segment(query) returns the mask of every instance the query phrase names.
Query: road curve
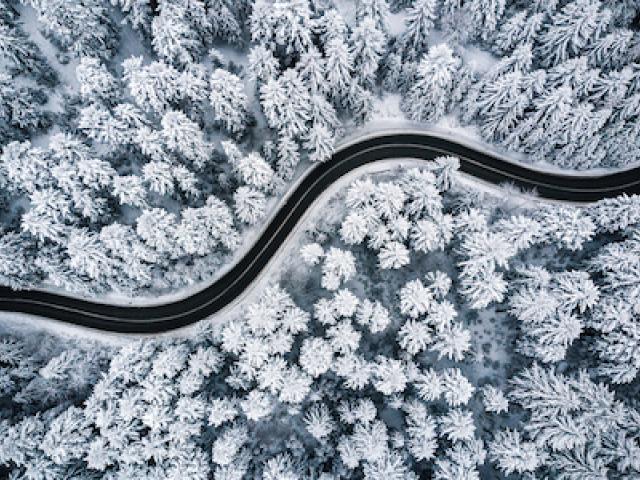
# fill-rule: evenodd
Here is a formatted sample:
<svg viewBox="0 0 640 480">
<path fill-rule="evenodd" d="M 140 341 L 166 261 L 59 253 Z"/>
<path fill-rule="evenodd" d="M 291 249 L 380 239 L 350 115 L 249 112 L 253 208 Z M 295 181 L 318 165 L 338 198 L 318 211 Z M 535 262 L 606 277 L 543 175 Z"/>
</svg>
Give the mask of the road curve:
<svg viewBox="0 0 640 480">
<path fill-rule="evenodd" d="M 640 168 L 599 176 L 570 175 L 543 172 L 511 162 L 495 154 L 487 153 L 440 136 L 426 133 L 384 134 L 353 143 L 337 151 L 330 160 L 317 166 L 302 180 L 277 212 L 253 246 L 231 270 L 206 288 L 186 298 L 165 304 L 141 307 L 110 305 L 39 291 L 14 291 L 5 287 L 0 288 L 0 310 L 35 315 L 95 329 L 121 333 L 159 333 L 183 327 L 215 314 L 234 301 L 259 275 L 313 202 L 334 182 L 351 171 L 366 164 L 382 160 L 410 158 L 428 161 L 442 155 L 452 155 L 460 158 L 460 170 L 469 175 L 494 184 L 509 182 L 528 190 L 535 189 L 541 197 L 563 201 L 586 203 L 623 194 L 640 194 Z"/>
</svg>

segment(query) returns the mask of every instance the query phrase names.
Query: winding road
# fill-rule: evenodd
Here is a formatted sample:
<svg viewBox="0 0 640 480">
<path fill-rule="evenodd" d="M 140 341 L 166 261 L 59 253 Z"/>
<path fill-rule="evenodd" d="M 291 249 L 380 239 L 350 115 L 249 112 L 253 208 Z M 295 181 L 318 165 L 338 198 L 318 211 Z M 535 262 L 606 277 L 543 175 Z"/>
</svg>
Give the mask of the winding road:
<svg viewBox="0 0 640 480">
<path fill-rule="evenodd" d="M 429 161 L 444 154 L 460 157 L 460 170 L 466 174 L 494 184 L 508 182 L 527 190 L 535 189 L 540 197 L 557 200 L 584 203 L 624 194 L 640 194 L 640 168 L 600 176 L 566 175 L 541 171 L 516 164 L 498 155 L 482 151 L 436 134 L 428 133 L 389 133 L 352 143 L 336 152 L 328 162 L 318 165 L 300 181 L 249 251 L 227 273 L 207 287 L 184 299 L 160 305 L 135 307 L 103 304 L 40 291 L 14 291 L 8 288 L 0 288 L 0 310 L 30 314 L 106 331 L 124 333 L 159 333 L 183 327 L 215 314 L 233 302 L 257 278 L 315 200 L 336 180 L 355 169 L 377 161 L 409 158 Z"/>
</svg>

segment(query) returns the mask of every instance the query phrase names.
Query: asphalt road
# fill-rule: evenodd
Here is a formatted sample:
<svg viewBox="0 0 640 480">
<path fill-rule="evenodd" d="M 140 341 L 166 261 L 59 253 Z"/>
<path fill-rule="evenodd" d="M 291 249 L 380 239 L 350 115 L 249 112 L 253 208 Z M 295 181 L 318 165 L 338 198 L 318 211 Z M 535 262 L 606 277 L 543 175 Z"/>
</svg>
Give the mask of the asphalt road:
<svg viewBox="0 0 640 480">
<path fill-rule="evenodd" d="M 602 176 L 575 176 L 542 172 L 509 162 L 505 159 L 434 135 L 413 133 L 381 135 L 352 144 L 337 152 L 329 161 L 318 166 L 301 181 L 247 254 L 226 274 L 206 288 L 184 299 L 160 305 L 139 307 L 107 305 L 39 291 L 14 291 L 8 288 L 0 288 L 0 310 L 30 314 L 106 331 L 125 333 L 158 333 L 186 326 L 216 313 L 234 301 L 259 275 L 313 202 L 334 182 L 351 171 L 366 164 L 382 160 L 411 158 L 429 161 L 441 155 L 452 155 L 460 158 L 460 170 L 468 175 L 496 184 L 507 182 L 528 190 L 536 189 L 540 197 L 571 202 L 591 202 L 625 193 L 640 194 L 640 168 Z"/>
</svg>

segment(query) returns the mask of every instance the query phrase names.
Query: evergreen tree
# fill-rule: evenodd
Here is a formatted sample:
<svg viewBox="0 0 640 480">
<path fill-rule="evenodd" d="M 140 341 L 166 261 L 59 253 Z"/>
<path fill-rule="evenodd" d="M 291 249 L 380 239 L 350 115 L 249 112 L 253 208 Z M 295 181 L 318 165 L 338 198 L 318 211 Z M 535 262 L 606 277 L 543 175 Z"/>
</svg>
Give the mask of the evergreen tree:
<svg viewBox="0 0 640 480">
<path fill-rule="evenodd" d="M 8 22 L 5 24 L 0 24 L 0 55 L 12 65 L 11 72 L 15 75 L 21 74 L 34 77 L 38 80 L 49 85 L 54 85 L 57 81 L 57 74 L 46 61 L 37 45 L 33 43 L 19 26 Z"/>
<path fill-rule="evenodd" d="M 152 42 L 155 52 L 165 61 L 178 65 L 183 65 L 196 62 L 201 57 L 204 47 L 201 36 L 207 32 L 197 30 L 206 25 L 204 19 L 206 15 L 203 2 L 199 0 L 183 1 L 185 0 L 171 1 L 160 0 L 158 14 L 154 16 L 151 26 Z"/>
<path fill-rule="evenodd" d="M 207 11 L 207 18 L 209 22 L 208 28 L 210 28 L 214 36 L 222 40 L 230 43 L 237 44 L 242 41 L 243 31 L 243 16 L 240 11 L 242 7 L 236 2 L 231 2 L 227 0 L 208 0 L 205 2 Z"/>
<path fill-rule="evenodd" d="M 369 17 L 365 17 L 361 22 L 353 31 L 351 37 L 351 56 L 353 60 L 354 70 L 363 85 L 371 88 L 375 83 L 376 77 L 380 61 L 385 50 L 385 36 L 381 31 L 376 28 L 373 20 Z"/>
<path fill-rule="evenodd" d="M 418 58 L 427 51 L 428 44 L 427 40 L 437 18 L 438 0 L 416 0 L 413 4 L 407 11 L 406 28 L 404 31 L 401 39 L 403 47 L 409 54 L 410 58 Z"/>
<path fill-rule="evenodd" d="M 38 14 L 38 18 L 46 31 L 60 47 L 71 52 L 77 57 L 92 56 L 107 59 L 113 55 L 118 42 L 118 34 L 106 8 L 98 0 L 83 0 L 74 3 L 70 3 L 64 0 L 44 0 L 35 3 Z"/>
<path fill-rule="evenodd" d="M 247 114 L 247 98 L 244 92 L 244 87 L 240 78 L 222 69 L 216 69 L 213 73 L 210 80 L 210 101 L 213 108 L 214 115 L 214 119 L 222 124 L 226 130 L 232 133 L 237 133 L 242 131 L 245 127 Z"/>
<path fill-rule="evenodd" d="M 95 58 L 83 57 L 76 69 L 76 74 L 80 87 L 80 93 L 84 100 L 98 100 L 108 104 L 116 103 L 122 94 L 119 83 L 115 78 L 99 60 Z"/>
<path fill-rule="evenodd" d="M 443 44 L 432 48 L 419 64 L 415 81 L 403 101 L 403 107 L 412 119 L 418 121 L 435 121 L 445 115 L 458 98 L 453 97 L 455 88 L 459 89 L 460 75 L 464 77 L 461 60 L 453 55 L 453 51 Z"/>
<path fill-rule="evenodd" d="M 585 49 L 589 47 L 605 33 L 611 19 L 611 10 L 603 9 L 599 0 L 575 0 L 566 5 L 561 11 L 552 16 L 550 25 L 539 37 L 540 45 L 537 50 L 541 63 L 546 66 L 556 65 L 566 60 L 571 56 L 577 56 Z"/>
<path fill-rule="evenodd" d="M 288 0 L 274 3 L 263 0 L 255 0 L 249 21 L 252 40 L 257 43 L 265 44 L 273 50 L 279 49 L 286 55 L 299 54 L 307 50 L 312 45 L 311 28 L 311 12 L 308 0 Z"/>
<path fill-rule="evenodd" d="M 168 149 L 173 150 L 179 153 L 194 164 L 197 168 L 201 169 L 210 161 L 211 147 L 204 139 L 204 134 L 198 125 L 192 121 L 183 113 L 179 111 L 168 111 L 163 117 L 161 122 L 162 128 L 162 137 Z"/>
<path fill-rule="evenodd" d="M 124 21 L 130 25 L 135 30 L 139 30 L 145 33 L 149 33 L 151 30 L 151 25 L 153 14 L 153 5 L 151 0 L 112 0 L 112 4 L 118 6 L 124 14 Z"/>
<path fill-rule="evenodd" d="M 327 81 L 334 98 L 339 99 L 346 97 L 350 85 L 352 81 L 353 59 L 345 42 L 338 38 L 329 41 L 326 46 L 325 53 L 327 58 L 326 63 Z"/>
<path fill-rule="evenodd" d="M 490 37 L 497 29 L 502 18 L 505 12 L 506 4 L 506 0 L 474 0 L 467 4 L 465 2 L 465 8 L 467 8 L 471 18 L 474 27 L 479 37 L 483 40 L 487 41 Z"/>
<path fill-rule="evenodd" d="M 382 31 L 387 31 L 387 20 L 390 12 L 387 0 L 358 0 L 356 4 L 356 16 L 357 20 L 361 21 L 367 17 L 373 20 L 376 28 Z"/>
</svg>

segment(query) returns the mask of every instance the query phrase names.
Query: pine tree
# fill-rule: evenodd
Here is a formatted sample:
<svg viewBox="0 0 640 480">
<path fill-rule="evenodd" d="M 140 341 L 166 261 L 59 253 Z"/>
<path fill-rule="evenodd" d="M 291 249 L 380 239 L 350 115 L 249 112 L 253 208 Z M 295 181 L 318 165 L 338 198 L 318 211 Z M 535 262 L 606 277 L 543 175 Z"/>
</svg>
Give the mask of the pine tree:
<svg viewBox="0 0 640 480">
<path fill-rule="evenodd" d="M 10 232 L 3 234 L 0 238 L 0 283 L 14 289 L 32 287 L 37 278 L 37 268 L 31 255 L 29 250 L 34 247 L 25 237 L 17 233 Z"/>
<path fill-rule="evenodd" d="M 157 113 L 162 113 L 182 98 L 180 75 L 178 70 L 162 62 L 156 62 L 143 66 L 141 57 L 131 57 L 123 62 L 123 78 L 127 83 L 129 89 L 137 104 L 142 108 L 150 108 Z"/>
<path fill-rule="evenodd" d="M 113 194 L 119 201 L 123 205 L 128 204 L 139 208 L 143 208 L 147 206 L 147 202 L 146 198 L 147 194 L 147 190 L 144 186 L 142 178 L 135 175 L 129 175 L 125 176 L 118 176 L 113 179 Z"/>
<path fill-rule="evenodd" d="M 273 178 L 274 174 L 273 170 L 269 164 L 256 152 L 252 152 L 238 160 L 234 167 L 240 179 L 247 184 L 255 187 L 259 189 L 267 189 Z"/>
<path fill-rule="evenodd" d="M 308 129 L 306 123 L 309 119 L 310 101 L 309 91 L 297 72 L 293 69 L 287 69 L 280 78 L 283 85 L 285 94 L 288 100 L 284 105 L 282 111 L 282 117 L 279 129 L 286 135 L 301 138 L 307 133 Z"/>
<path fill-rule="evenodd" d="M 537 50 L 541 63 L 546 66 L 557 65 L 572 56 L 577 56 L 585 49 L 589 47 L 605 33 L 611 19 L 611 11 L 607 9 L 601 9 L 601 4 L 599 0 L 575 0 L 567 4 L 561 11 L 552 16 L 550 25 L 539 37 L 540 45 Z"/>
<path fill-rule="evenodd" d="M 168 111 L 162 118 L 162 137 L 167 147 L 179 153 L 194 164 L 198 168 L 203 168 L 210 160 L 211 147 L 204 139 L 204 135 L 198 124 L 192 121 L 183 113 L 179 111 Z"/>
<path fill-rule="evenodd" d="M 197 17 L 205 18 L 204 3 L 200 1 L 166 1 L 160 0 L 158 14 L 154 16 L 151 26 L 152 42 L 155 52 L 165 61 L 178 65 L 184 65 L 198 61 L 202 54 L 204 45 L 197 29 Z"/>
<path fill-rule="evenodd" d="M 506 429 L 498 432 L 492 441 L 489 447 L 491 458 L 498 464 L 498 468 L 506 475 L 510 475 L 514 473 L 521 474 L 534 471 L 542 464 L 542 459 L 539 451 L 535 443 L 526 441 L 522 437 L 519 431 Z"/>
<path fill-rule="evenodd" d="M 57 77 L 56 73 L 47 62 L 37 45 L 33 43 L 19 26 L 8 21 L 6 24 L 0 24 L 0 54 L 4 59 L 12 64 L 12 74 L 17 75 L 23 74 L 29 76 L 33 76 L 38 80 L 50 85 L 54 85 L 57 81 Z"/>
<path fill-rule="evenodd" d="M 171 195 L 174 191 L 175 187 L 172 172 L 172 165 L 166 162 L 153 161 L 148 163 L 143 166 L 143 178 L 148 185 L 150 191 L 154 192 L 160 195 Z"/>
<path fill-rule="evenodd" d="M 540 12 L 536 13 L 532 13 L 526 10 L 522 10 L 514 14 L 506 21 L 502 25 L 495 36 L 494 44 L 500 54 L 505 54 L 514 50 L 521 45 L 532 45 L 540 35 L 546 15 Z"/>
<path fill-rule="evenodd" d="M 446 45 L 443 44 L 432 48 L 419 64 L 415 81 L 403 101 L 403 108 L 414 121 L 436 121 L 447 113 L 456 99 L 451 97 L 461 74 L 461 62 Z"/>
<path fill-rule="evenodd" d="M 136 219 L 136 231 L 139 237 L 149 246 L 161 253 L 172 254 L 175 250 L 175 242 L 176 220 L 175 215 L 160 208 L 153 208 L 155 209 L 146 210 Z"/>
<path fill-rule="evenodd" d="M 403 47 L 409 54 L 410 58 L 418 58 L 427 51 L 428 44 L 427 39 L 433 28 L 437 16 L 438 0 L 416 0 L 413 4 L 407 11 L 406 28 L 402 35 L 401 40 Z"/>
<path fill-rule="evenodd" d="M 67 252 L 69 256 L 69 265 L 80 274 L 85 275 L 94 280 L 99 280 L 110 277 L 114 274 L 113 260 L 108 257 L 105 247 L 101 243 L 97 234 L 92 233 L 85 229 L 71 231 L 67 245 Z"/>
<path fill-rule="evenodd" d="M 218 38 L 229 43 L 238 44 L 242 41 L 243 31 L 243 14 L 239 11 L 242 7 L 235 2 L 230 2 L 227 0 L 208 0 L 205 2 L 207 11 L 207 18 L 210 23 L 209 28 L 211 28 L 213 35 Z"/>
<path fill-rule="evenodd" d="M 351 56 L 353 60 L 354 70 L 363 85 L 367 87 L 372 87 L 375 83 L 380 61 L 385 51 L 385 37 L 382 31 L 378 30 L 373 19 L 369 17 L 365 17 L 354 29 L 351 36 Z"/>
<path fill-rule="evenodd" d="M 118 40 L 117 31 L 105 7 L 99 2 L 95 0 L 84 0 L 74 3 L 70 3 L 63 0 L 49 0 L 36 3 L 38 18 L 44 27 L 46 33 L 52 36 L 55 42 L 59 44 L 63 49 L 68 50 L 78 57 L 89 56 L 94 56 L 106 59 L 112 56 L 116 48 Z"/>
<path fill-rule="evenodd" d="M 175 228 L 175 241 L 187 254 L 200 256 L 212 253 L 220 247 L 227 250 L 234 250 L 238 243 L 238 234 L 235 229 L 231 210 L 223 201 L 213 196 L 209 196 L 204 206 L 197 208 L 188 208 L 182 211 L 180 223 Z"/>
<path fill-rule="evenodd" d="M 295 67 L 299 72 L 302 79 L 306 84 L 313 96 L 324 97 L 323 95 L 327 89 L 325 82 L 325 70 L 326 72 L 325 60 L 317 48 L 312 47 L 301 55 Z"/>
<path fill-rule="evenodd" d="M 356 16 L 357 20 L 361 21 L 365 18 L 371 18 L 375 23 L 376 28 L 382 31 L 387 31 L 387 19 L 390 12 L 387 0 L 358 0 L 356 6 Z"/>
<path fill-rule="evenodd" d="M 4 148 L 0 160 L 2 165 L 2 169 L 13 188 L 17 188 L 30 193 L 47 187 L 52 185 L 51 170 L 53 166 L 52 159 L 42 150 L 38 148 L 32 148 L 29 141 L 23 142 L 11 142 Z"/>
<path fill-rule="evenodd" d="M 76 69 L 76 74 L 80 87 L 80 93 L 84 100 L 90 101 L 96 99 L 108 104 L 112 104 L 116 103 L 122 94 L 118 82 L 115 78 L 99 60 L 95 58 L 83 57 Z"/>
<path fill-rule="evenodd" d="M 630 30 L 624 29 L 619 29 L 599 38 L 590 48 L 589 57 L 591 66 L 602 68 L 608 70 L 617 70 L 623 68 L 628 62 L 633 44 L 634 33 Z"/>
<path fill-rule="evenodd" d="M 257 43 L 265 44 L 273 50 L 280 48 L 287 55 L 305 52 L 312 45 L 311 32 L 311 12 L 308 0 L 289 0 L 278 2 L 274 4 L 265 0 L 257 0 L 253 6 L 249 21 L 252 40 Z"/>
<path fill-rule="evenodd" d="M 118 6 L 124 14 L 124 21 L 130 25 L 135 30 L 139 30 L 148 34 L 151 30 L 151 25 L 153 10 L 151 0 L 112 0 L 112 4 Z"/>
<path fill-rule="evenodd" d="M 459 409 L 450 409 L 449 412 L 439 418 L 440 422 L 440 430 L 444 436 L 452 442 L 465 441 L 473 439 L 475 431 L 473 420 L 472 412 Z"/>
<path fill-rule="evenodd" d="M 225 129 L 231 133 L 239 133 L 244 129 L 246 122 L 248 101 L 244 91 L 244 87 L 240 78 L 222 69 L 216 69 L 213 73 L 210 80 L 210 101 L 213 108 L 214 119 L 222 124 Z"/>
<path fill-rule="evenodd" d="M 279 65 L 278 61 L 273 54 L 271 50 L 260 44 L 252 47 L 248 55 L 249 67 L 253 77 L 260 83 L 262 84 L 273 78 L 276 78 L 279 72 Z"/>
<path fill-rule="evenodd" d="M 465 4 L 465 8 L 467 8 L 471 18 L 472 23 L 478 34 L 484 41 L 488 40 L 498 27 L 501 20 L 505 12 L 506 4 L 506 0 L 474 0 L 468 4 Z"/>
<path fill-rule="evenodd" d="M 352 81 L 353 59 L 345 42 L 338 38 L 334 38 L 327 43 L 325 51 L 326 57 L 326 63 L 327 81 L 333 95 L 337 100 L 346 97 L 350 85 Z"/>
<path fill-rule="evenodd" d="M 320 162 L 327 161 L 333 153 L 335 138 L 326 126 L 313 124 L 309 131 L 309 132 L 305 139 L 304 148 L 310 152 L 309 159 L 314 162 Z"/>
<path fill-rule="evenodd" d="M 258 223 L 264 216 L 266 211 L 266 199 L 263 193 L 250 187 L 243 187 L 238 188 L 234 195 L 234 207 L 236 215 L 241 221 L 251 225 Z"/>
</svg>

